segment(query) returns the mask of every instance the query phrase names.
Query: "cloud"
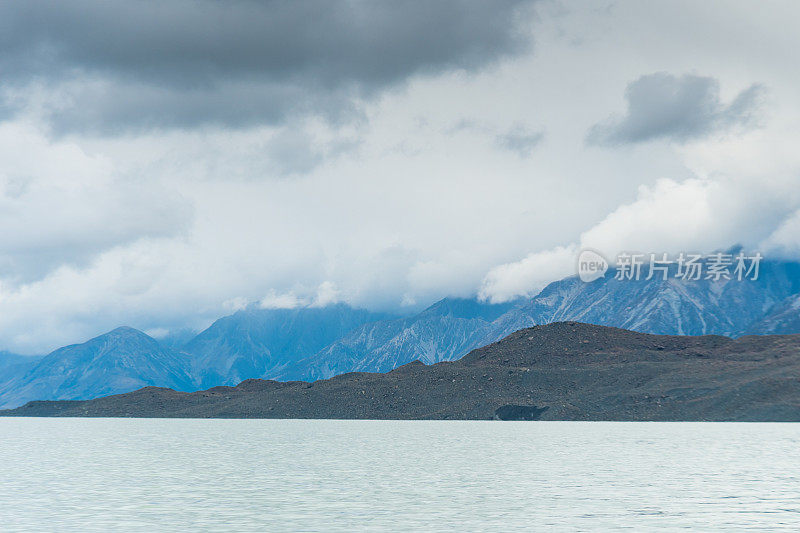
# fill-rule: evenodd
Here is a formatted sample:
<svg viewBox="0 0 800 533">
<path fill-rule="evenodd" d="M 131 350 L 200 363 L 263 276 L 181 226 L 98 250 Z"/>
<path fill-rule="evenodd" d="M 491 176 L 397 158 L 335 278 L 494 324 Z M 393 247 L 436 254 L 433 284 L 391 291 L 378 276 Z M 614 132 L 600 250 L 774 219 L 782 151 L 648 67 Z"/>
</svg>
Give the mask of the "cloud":
<svg viewBox="0 0 800 533">
<path fill-rule="evenodd" d="M 533 296 L 548 283 L 561 278 L 577 274 L 576 265 L 577 257 L 581 249 L 595 249 L 612 262 L 618 253 L 625 251 L 652 253 L 688 251 L 711 251 L 717 247 L 716 243 L 734 244 L 727 241 L 744 232 L 736 232 L 740 224 L 746 224 L 749 219 L 742 218 L 738 224 L 729 222 L 731 218 L 741 214 L 732 199 L 735 195 L 717 182 L 694 178 L 680 182 L 669 179 L 658 180 L 653 186 L 639 186 L 635 200 L 618 206 L 601 220 L 581 233 L 578 242 L 530 253 L 523 259 L 499 265 L 490 270 L 481 284 L 479 296 L 493 302 L 505 302 L 521 296 Z"/>
<path fill-rule="evenodd" d="M 543 141 L 545 132 L 532 130 L 522 125 L 518 124 L 506 132 L 495 137 L 495 141 L 498 146 L 516 153 L 521 157 L 525 157 L 529 156 L 533 149 Z"/>
<path fill-rule="evenodd" d="M 378 310 L 411 312 L 447 295 L 483 294 L 500 299 L 533 292 L 549 281 L 576 272 L 569 251 L 589 241 L 610 249 L 635 246 L 656 253 L 668 246 L 717 249 L 739 242 L 751 248 L 766 242 L 797 252 L 800 191 L 798 72 L 787 53 L 800 45 L 800 35 L 782 21 L 795 19 L 800 5 L 760 9 L 744 2 L 719 11 L 697 2 L 652 4 L 625 0 L 612 12 L 585 6 L 563 11 L 554 2 L 536 4 L 536 18 L 526 18 L 510 4 L 387 3 L 223 2 L 0 2 L 0 114 L 6 121 L 0 125 L 0 255 L 0 349 L 39 354 L 125 324 L 142 329 L 202 329 L 213 320 L 267 296 L 292 294 L 306 306 L 334 300 Z M 582 143 L 588 128 L 610 112 L 628 82 L 660 69 L 673 73 L 712 72 L 719 78 L 718 115 L 736 117 L 730 131 L 744 128 L 743 110 L 764 111 L 762 126 L 732 135 L 720 127 L 689 142 L 650 142 L 634 150 L 596 150 Z M 374 10 L 440 10 L 453 8 L 456 28 L 465 17 L 491 32 L 454 31 L 443 16 L 420 15 L 422 20 L 366 31 Z M 270 9 L 283 28 L 275 29 L 285 47 L 272 59 L 264 43 L 273 37 L 250 30 Z M 546 130 L 546 140 L 522 157 L 500 142 Z M 439 54 L 440 32 L 461 35 L 486 53 L 474 60 L 462 42 Z M 770 99 L 758 108 L 744 91 L 756 80 L 769 87 Z M 318 20 L 307 14 L 293 22 L 279 14 L 305 6 L 321 15 Z M 352 6 L 355 19 L 325 21 L 323 15 Z M 514 54 L 528 42 L 519 25 L 536 37 L 535 53 Z M 334 47 L 329 29 L 334 26 L 341 42 L 368 42 L 369 46 Z M 399 52 L 424 49 L 430 40 L 433 52 L 400 60 Z M 414 26 L 393 49 L 387 47 L 393 32 Z M 741 21 L 747 20 L 753 31 L 741 32 Z M 10 15 L 13 10 L 31 11 L 24 17 Z"/>
<path fill-rule="evenodd" d="M 318 166 L 324 161 L 325 157 L 321 149 L 307 132 L 293 128 L 285 128 L 274 135 L 268 144 L 265 151 L 269 161 L 272 172 L 283 176 L 295 174 L 306 174 Z"/>
<path fill-rule="evenodd" d="M 724 224 L 728 219 L 723 212 L 717 211 L 714 199 L 727 194 L 716 183 L 699 179 L 690 179 L 680 182 L 662 178 L 652 187 L 640 186 L 636 200 L 619 206 L 599 222 L 582 232 L 577 242 L 547 250 L 534 252 L 522 259 L 495 267 L 484 278 L 479 294 L 481 298 L 496 302 L 508 301 L 520 296 L 536 295 L 550 281 L 577 274 L 576 263 L 580 250 L 588 249 L 596 250 L 613 263 L 616 255 L 627 250 L 645 253 L 713 251 L 718 243 L 735 244 L 726 239 L 736 239 L 735 225 Z"/>
<path fill-rule="evenodd" d="M 478 295 L 482 299 L 497 303 L 507 302 L 521 296 L 529 296 L 535 294 L 550 282 L 575 273 L 577 246 L 572 245 L 564 247 L 557 247 L 551 250 L 532 253 L 519 261 L 496 266 L 488 273 L 484 279 Z"/>
<path fill-rule="evenodd" d="M 292 291 L 284 293 L 278 293 L 272 288 L 265 297 L 258 304 L 261 309 L 292 309 L 306 305 L 306 301 L 302 298 L 298 296 Z"/>
<path fill-rule="evenodd" d="M 21 125 L 0 125 L 0 231 L 0 278 L 7 283 L 22 283 L 39 279 L 52 270 L 66 264 L 85 264 L 95 255 L 112 247 L 130 244 L 139 240 L 178 237 L 187 230 L 192 220 L 193 212 L 187 201 L 167 187 L 141 179 L 138 183 L 129 181 L 108 159 L 90 154 L 71 142 L 52 142 L 35 130 Z"/>
<path fill-rule="evenodd" d="M 528 48 L 528 34 L 519 28 L 529 0 L 408 2 L 329 1 L 296 2 L 285 0 L 262 2 L 250 1 L 174 0 L 167 2 L 109 2 L 102 0 L 0 3 L 0 66 L 5 114 L 37 109 L 61 131 L 115 131 L 154 127 L 189 127 L 201 124 L 236 126 L 261 123 L 276 124 L 295 114 L 312 112 L 335 119 L 353 111 L 353 102 L 419 74 L 435 74 L 454 69 L 474 70 Z M 38 91 L 45 101 L 27 96 Z"/>
<path fill-rule="evenodd" d="M 544 140 L 545 132 L 541 129 L 537 130 L 517 121 L 509 127 L 503 128 L 480 120 L 462 118 L 444 129 L 445 135 L 465 134 L 472 134 L 477 137 L 490 139 L 496 147 L 515 153 L 523 158 L 530 156 L 532 151 Z"/>
<path fill-rule="evenodd" d="M 601 221 L 581 235 L 581 246 L 600 250 L 610 258 L 615 257 L 617 253 L 627 250 L 649 252 L 702 250 L 713 237 L 710 233 L 717 227 L 716 220 L 719 215 L 712 204 L 712 196 L 721 193 L 715 183 L 698 179 L 691 179 L 680 182 L 669 179 L 660 179 L 653 187 L 640 186 L 636 200 L 620 206 Z"/>
<path fill-rule="evenodd" d="M 665 139 L 681 143 L 738 127 L 745 128 L 753 126 L 757 121 L 760 104 L 765 91 L 761 85 L 755 84 L 742 91 L 727 105 L 721 101 L 719 83 L 716 78 L 689 74 L 678 77 L 665 72 L 643 76 L 628 84 L 625 95 L 628 108 L 623 117 L 613 116 L 593 126 L 587 133 L 586 140 L 588 144 L 608 146 L 639 143 L 657 139 Z"/>
<path fill-rule="evenodd" d="M 576 274 L 576 259 L 582 249 L 598 250 L 611 264 L 621 252 L 635 252 L 649 254 L 708 253 L 738 245 L 763 252 L 767 258 L 800 258 L 800 242 L 797 237 L 800 229 L 800 199 L 793 192 L 794 186 L 789 182 L 762 183 L 762 187 L 752 188 L 753 178 L 739 175 L 713 179 L 693 178 L 680 181 L 660 178 L 653 186 L 640 186 L 635 200 L 620 205 L 601 220 L 581 233 L 577 242 L 531 253 L 522 259 L 494 267 L 484 278 L 479 294 L 481 298 L 495 302 L 508 301 L 520 296 L 530 296 L 539 292 L 548 282 Z"/>
<path fill-rule="evenodd" d="M 341 294 L 334 283 L 330 281 L 323 281 L 315 290 L 298 285 L 296 289 L 290 290 L 286 292 L 280 293 L 271 288 L 266 296 L 259 301 L 258 306 L 263 309 L 292 309 L 300 307 L 323 307 L 337 303 L 341 300 Z M 248 304 L 244 304 L 239 308 L 245 308 Z M 242 297 L 239 301 L 243 303 L 245 301 Z"/>
<path fill-rule="evenodd" d="M 247 298 L 239 296 L 229 299 L 222 303 L 222 307 L 226 312 L 231 313 L 246 309 L 250 303 Z"/>
<path fill-rule="evenodd" d="M 800 240 L 797 235 L 800 235 L 800 208 L 779 224 L 777 228 L 764 240 L 763 245 L 766 250 L 773 251 L 779 255 L 793 257 L 800 257 Z"/>
<path fill-rule="evenodd" d="M 325 281 L 319 285 L 316 296 L 311 305 L 314 307 L 324 307 L 339 302 L 341 297 L 340 291 L 336 287 L 334 283 L 330 281 Z"/>
<path fill-rule="evenodd" d="M 267 161 L 266 170 L 272 175 L 285 177 L 289 176 L 306 175 L 324 163 L 329 162 L 340 156 L 354 152 L 360 147 L 361 140 L 352 134 L 348 135 L 340 131 L 334 136 L 329 136 L 316 135 L 312 128 L 306 128 L 301 125 L 295 124 L 294 126 L 281 128 L 276 131 L 265 144 L 263 153 Z"/>
</svg>

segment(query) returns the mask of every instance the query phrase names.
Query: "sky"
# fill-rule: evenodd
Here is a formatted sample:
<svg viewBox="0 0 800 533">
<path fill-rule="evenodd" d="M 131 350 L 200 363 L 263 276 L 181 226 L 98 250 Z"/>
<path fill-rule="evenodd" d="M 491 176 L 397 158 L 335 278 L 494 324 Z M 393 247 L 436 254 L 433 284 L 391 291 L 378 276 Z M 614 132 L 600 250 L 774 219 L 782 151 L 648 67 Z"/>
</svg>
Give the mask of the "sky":
<svg viewBox="0 0 800 533">
<path fill-rule="evenodd" d="M 342 302 L 377 310 L 413 312 L 445 296 L 477 296 L 493 303 L 533 295 L 547 283 L 575 273 L 576 254 L 587 246 L 613 258 L 619 252 L 711 252 L 738 244 L 769 257 L 800 258 L 800 71 L 797 66 L 799 3 L 792 1 L 579 1 L 531 0 L 407 2 L 204 0 L 135 1 L 77 0 L 70 2 L 3 2 L 0 10 L 0 349 L 40 354 L 126 324 L 157 335 L 183 328 L 198 329 L 247 305 L 286 307 Z"/>
</svg>

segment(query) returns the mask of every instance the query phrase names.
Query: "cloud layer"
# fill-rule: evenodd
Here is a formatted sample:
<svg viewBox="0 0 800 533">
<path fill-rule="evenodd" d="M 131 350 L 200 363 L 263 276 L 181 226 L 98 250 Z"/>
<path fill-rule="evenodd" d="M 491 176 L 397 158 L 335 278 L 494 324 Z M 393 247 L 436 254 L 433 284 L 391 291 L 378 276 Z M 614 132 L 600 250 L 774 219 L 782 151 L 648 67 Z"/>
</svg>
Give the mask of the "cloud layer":
<svg viewBox="0 0 800 533">
<path fill-rule="evenodd" d="M 687 74 L 678 77 L 665 71 L 640 77 L 628 85 L 625 94 L 627 110 L 624 116 L 610 118 L 593 126 L 587 134 L 587 142 L 591 144 L 606 145 L 634 144 L 657 139 L 665 139 L 681 143 L 734 128 L 751 126 L 755 124 L 761 101 L 765 90 L 762 86 L 755 84 L 742 91 L 728 105 L 721 102 L 719 81 L 712 77 Z"/>
<path fill-rule="evenodd" d="M 114 131 L 159 127 L 191 127 L 207 123 L 236 126 L 279 122 L 302 113 L 320 113 L 335 121 L 354 113 L 355 98 L 369 96 L 418 74 L 429 74 L 451 69 L 475 70 L 505 55 L 523 52 L 529 44 L 528 33 L 520 30 L 527 1 L 507 0 L 491 2 L 445 0 L 437 2 L 291 1 L 251 1 L 174 0 L 167 2 L 109 2 L 101 0 L 78 0 L 74 2 L 29 2 L 0 4 L 0 69 L 5 114 L 10 115 L 34 108 L 60 131 Z"/>
<path fill-rule="evenodd" d="M 245 305 L 288 306 L 345 302 L 378 310 L 411 312 L 447 295 L 506 299 L 533 293 L 553 279 L 574 273 L 574 252 L 587 245 L 613 256 L 621 247 L 657 252 L 692 248 L 708 251 L 738 243 L 773 254 L 800 256 L 799 74 L 791 51 L 800 46 L 800 37 L 786 21 L 800 16 L 800 5 L 775 3 L 766 8 L 732 0 L 724 10 L 706 2 L 643 3 L 635 0 L 558 2 L 300 2 L 212 1 L 114 2 L 79 0 L 72 2 L 0 2 L 0 348 L 35 354 L 82 340 L 124 324 L 163 335 L 198 328 Z M 587 133 L 596 125 L 596 144 L 587 145 Z"/>
<path fill-rule="evenodd" d="M 7 287 L 39 279 L 58 267 L 66 265 L 84 265 L 97 254 L 110 248 L 126 245 L 142 239 L 173 238 L 188 230 L 193 214 L 191 204 L 159 183 L 148 183 L 140 178 L 138 186 L 119 173 L 108 159 L 87 153 L 73 142 L 51 142 L 33 128 L 0 124 L 0 228 L 0 276 Z"/>
</svg>

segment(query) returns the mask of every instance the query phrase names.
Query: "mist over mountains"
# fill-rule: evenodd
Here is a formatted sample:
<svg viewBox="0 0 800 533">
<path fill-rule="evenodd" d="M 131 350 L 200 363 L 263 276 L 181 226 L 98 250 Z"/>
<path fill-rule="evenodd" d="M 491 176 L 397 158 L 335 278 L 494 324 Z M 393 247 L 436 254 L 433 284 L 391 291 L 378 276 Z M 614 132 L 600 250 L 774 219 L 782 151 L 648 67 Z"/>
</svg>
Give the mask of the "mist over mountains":
<svg viewBox="0 0 800 533">
<path fill-rule="evenodd" d="M 679 279 L 617 280 L 613 268 L 604 277 L 587 284 L 573 276 L 550 284 L 533 298 L 496 305 L 474 299 L 446 298 L 415 315 L 401 317 L 354 308 L 345 304 L 289 309 L 248 308 L 220 319 L 192 339 L 183 331 L 160 342 L 133 328 L 121 327 L 84 343 L 61 348 L 38 360 L 19 360 L 19 356 L 0 355 L 0 406 L 13 407 L 35 399 L 88 399 L 104 395 L 122 393 L 150 385 L 189 391 L 224 385 L 235 385 L 248 378 L 313 381 L 352 371 L 385 372 L 416 360 L 428 364 L 459 359 L 475 348 L 485 346 L 525 327 L 562 321 L 576 321 L 656 334 L 687 335 L 715 334 L 735 337 L 752 333 L 800 333 L 800 263 L 765 260 L 758 280 L 683 281 Z"/>
</svg>

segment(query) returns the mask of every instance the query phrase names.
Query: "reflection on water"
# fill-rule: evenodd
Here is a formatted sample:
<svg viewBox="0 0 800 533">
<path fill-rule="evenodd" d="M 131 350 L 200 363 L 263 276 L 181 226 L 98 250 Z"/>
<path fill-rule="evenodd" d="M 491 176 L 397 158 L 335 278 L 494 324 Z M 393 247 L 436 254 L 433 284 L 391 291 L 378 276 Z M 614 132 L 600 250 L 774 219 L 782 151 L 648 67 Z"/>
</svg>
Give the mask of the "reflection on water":
<svg viewBox="0 0 800 533">
<path fill-rule="evenodd" d="M 636 530 L 659 527 L 796 529 L 800 523 L 800 424 L 520 422 L 281 421 L 261 420 L 23 419 L 0 419 L 0 528 L 4 531 L 156 531 L 213 529 L 229 531 L 476 530 L 525 530 L 558 526 L 569 529 L 630 527 Z"/>
</svg>

